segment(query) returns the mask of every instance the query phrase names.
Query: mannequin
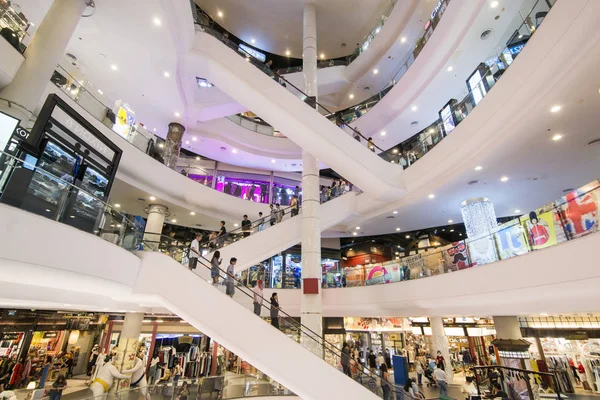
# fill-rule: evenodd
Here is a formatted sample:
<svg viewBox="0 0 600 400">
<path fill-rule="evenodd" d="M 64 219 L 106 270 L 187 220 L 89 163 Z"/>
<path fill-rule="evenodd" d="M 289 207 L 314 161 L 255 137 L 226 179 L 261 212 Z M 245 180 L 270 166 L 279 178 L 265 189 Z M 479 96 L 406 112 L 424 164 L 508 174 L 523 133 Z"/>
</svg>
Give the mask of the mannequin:
<svg viewBox="0 0 600 400">
<path fill-rule="evenodd" d="M 121 379 L 125 379 L 129 377 L 121 373 L 118 370 L 112 363 L 112 357 L 107 356 L 104 364 L 98 369 L 96 377 L 92 383 L 90 388 L 93 393 L 94 397 L 102 395 L 109 391 L 114 381 L 114 378 Z"/>
<path fill-rule="evenodd" d="M 144 363 L 142 359 L 143 353 L 138 352 L 134 365 L 131 369 L 122 371 L 122 373 L 127 374 L 132 374 L 130 386 L 132 388 L 139 388 L 142 395 L 145 396 L 147 392 L 146 389 L 148 385 L 145 373 Z"/>
</svg>

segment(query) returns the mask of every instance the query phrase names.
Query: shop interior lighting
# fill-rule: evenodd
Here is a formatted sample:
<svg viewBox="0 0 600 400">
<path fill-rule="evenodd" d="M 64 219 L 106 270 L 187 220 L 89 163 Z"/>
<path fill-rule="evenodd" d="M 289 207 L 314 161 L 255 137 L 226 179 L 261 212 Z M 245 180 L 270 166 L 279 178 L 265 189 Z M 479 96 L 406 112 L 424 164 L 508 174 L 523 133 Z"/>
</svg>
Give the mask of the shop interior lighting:
<svg viewBox="0 0 600 400">
<path fill-rule="evenodd" d="M 196 213 L 192 211 L 191 210 L 190 215 L 194 216 Z"/>
<path fill-rule="evenodd" d="M 251 38 L 253 39 L 250 40 L 251 44 L 255 44 L 256 43 L 255 39 Z"/>
<path fill-rule="evenodd" d="M 159 143 L 158 147 L 161 148 L 165 147 L 164 146 L 163 143 Z"/>
<path fill-rule="evenodd" d="M 103 91 L 99 89 L 97 90 L 100 95 L 103 95 Z"/>
<path fill-rule="evenodd" d="M 325 58 L 325 54 L 323 53 L 321 53 L 320 56 L 321 59 L 324 59 Z"/>
<path fill-rule="evenodd" d="M 239 225 L 240 224 L 236 223 L 235 222 L 234 227 L 238 227 Z"/>
<path fill-rule="evenodd" d="M 450 219 L 449 218 L 448 223 L 452 224 L 450 223 L 453 223 L 453 221 L 454 220 Z"/>
<path fill-rule="evenodd" d="M 195 137 L 192 137 L 192 141 L 197 141 L 197 137 L 193 136 Z"/>
<path fill-rule="evenodd" d="M 355 232 L 351 233 L 355 236 L 357 236 L 357 232 Z"/>
<path fill-rule="evenodd" d="M 289 57 L 291 54 L 292 53 L 288 50 L 286 50 L 285 53 L 285 55 Z"/>
<path fill-rule="evenodd" d="M 380 134 L 381 136 L 385 136 L 386 134 L 385 130 L 384 132 L 383 130 Z"/>
<path fill-rule="evenodd" d="M 392 151 L 393 154 L 397 154 L 398 153 L 398 149 L 396 148 L 395 147 Z"/>
<path fill-rule="evenodd" d="M 276 163 L 276 160 L 275 159 L 271 159 L 271 163 Z"/>
<path fill-rule="evenodd" d="M 355 230 L 356 228 L 356 230 L 360 230 L 360 226 L 356 226 Z"/>
<path fill-rule="evenodd" d="M 393 214 L 397 214 L 399 212 L 397 211 L 393 211 Z"/>
<path fill-rule="evenodd" d="M 236 154 L 237 153 L 237 149 L 232 149 L 232 153 Z"/>
<path fill-rule="evenodd" d="M 178 221 L 176 219 L 171 219 L 173 220 L 170 222 L 175 223 Z"/>
<path fill-rule="evenodd" d="M 152 196 L 151 195 L 149 199 L 152 201 L 155 201 L 156 199 L 156 197 Z"/>
<path fill-rule="evenodd" d="M 122 206 L 118 203 L 115 203 L 114 206 L 115 208 L 119 208 Z"/>
<path fill-rule="evenodd" d="M 406 235 L 405 237 L 406 239 L 410 239 L 410 235 Z"/>
<path fill-rule="evenodd" d="M 354 98 L 354 94 L 351 93 L 349 96 L 350 99 L 353 99 Z"/>
<path fill-rule="evenodd" d="M 204 78 L 197 77 L 197 84 L 199 88 L 210 88 L 214 86 L 214 85 Z M 247 58 L 247 61 L 249 61 L 249 58 Z"/>
</svg>

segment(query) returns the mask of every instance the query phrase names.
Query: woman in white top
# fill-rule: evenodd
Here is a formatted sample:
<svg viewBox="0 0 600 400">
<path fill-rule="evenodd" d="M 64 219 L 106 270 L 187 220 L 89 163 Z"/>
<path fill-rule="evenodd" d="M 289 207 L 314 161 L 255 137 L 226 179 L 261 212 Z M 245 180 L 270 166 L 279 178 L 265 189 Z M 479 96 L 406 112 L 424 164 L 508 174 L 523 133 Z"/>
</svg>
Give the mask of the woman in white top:
<svg viewBox="0 0 600 400">
<path fill-rule="evenodd" d="M 466 382 L 462 385 L 461 390 L 461 392 L 465 394 L 466 398 L 468 399 L 472 396 L 478 396 L 478 392 L 476 387 L 474 383 L 473 382 L 473 377 L 466 376 Z"/>
</svg>

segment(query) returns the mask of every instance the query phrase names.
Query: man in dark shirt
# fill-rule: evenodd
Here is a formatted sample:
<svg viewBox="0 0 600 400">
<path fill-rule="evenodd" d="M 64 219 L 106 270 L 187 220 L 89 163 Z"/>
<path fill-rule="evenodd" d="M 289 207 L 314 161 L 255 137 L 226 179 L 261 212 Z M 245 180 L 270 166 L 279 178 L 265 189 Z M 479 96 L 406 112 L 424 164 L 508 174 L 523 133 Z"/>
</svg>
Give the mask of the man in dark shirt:
<svg viewBox="0 0 600 400">
<path fill-rule="evenodd" d="M 220 222 L 221 226 L 219 232 L 217 236 L 218 240 L 218 247 L 222 247 L 224 243 L 225 239 L 226 234 L 227 236 L 227 231 L 225 227 L 225 221 L 222 221 Z"/>
<path fill-rule="evenodd" d="M 243 237 L 248 237 L 251 233 L 251 221 L 249 220 L 247 215 L 244 215 L 241 224 L 242 231 L 243 233 Z"/>
</svg>

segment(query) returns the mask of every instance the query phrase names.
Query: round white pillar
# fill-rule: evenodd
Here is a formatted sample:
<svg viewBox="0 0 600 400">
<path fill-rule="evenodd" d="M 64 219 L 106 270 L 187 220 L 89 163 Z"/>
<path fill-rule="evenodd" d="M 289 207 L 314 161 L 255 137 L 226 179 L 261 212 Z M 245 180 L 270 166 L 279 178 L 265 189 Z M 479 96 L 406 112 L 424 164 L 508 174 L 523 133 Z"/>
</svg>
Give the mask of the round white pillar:
<svg viewBox="0 0 600 400">
<path fill-rule="evenodd" d="M 168 209 L 166 206 L 158 204 L 151 204 L 148 210 L 148 216 L 143 240 L 144 239 L 151 247 L 158 246 L 160 239 L 160 235 L 162 232 L 163 226 L 165 219 L 168 214 Z"/>
<path fill-rule="evenodd" d="M 433 357 L 437 357 L 437 352 L 440 351 L 445 361 L 445 372 L 447 376 L 449 385 L 453 382 L 453 369 L 450 356 L 448 339 L 445 333 L 442 317 L 429 317 L 432 331 L 432 341 L 431 339 L 432 347 L 431 351 Z"/>
<path fill-rule="evenodd" d="M 317 84 L 317 33 L 316 10 L 316 5 L 313 3 L 306 3 L 304 7 L 303 20 L 303 73 L 305 84 L 305 93 L 309 96 L 317 97 L 317 93 L 318 89 Z"/>
<path fill-rule="evenodd" d="M 10 100 L 32 111 L 37 107 L 55 69 L 63 55 L 68 44 L 87 5 L 88 1 L 84 0 L 54 0 L 49 10 L 36 31 L 25 53 L 25 60 L 11 83 L 0 91 L 0 97 Z M 5 108 L 5 104 L 0 104 L 0 108 L 25 122 L 30 118 L 30 114 L 18 108 Z M 17 113 L 23 115 L 13 115 Z"/>
</svg>

